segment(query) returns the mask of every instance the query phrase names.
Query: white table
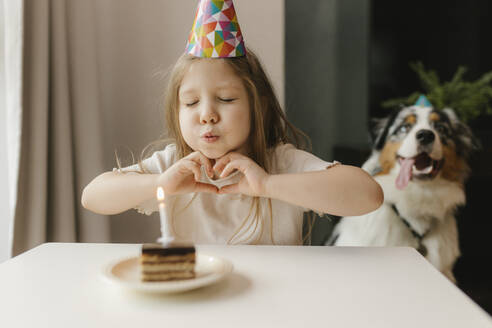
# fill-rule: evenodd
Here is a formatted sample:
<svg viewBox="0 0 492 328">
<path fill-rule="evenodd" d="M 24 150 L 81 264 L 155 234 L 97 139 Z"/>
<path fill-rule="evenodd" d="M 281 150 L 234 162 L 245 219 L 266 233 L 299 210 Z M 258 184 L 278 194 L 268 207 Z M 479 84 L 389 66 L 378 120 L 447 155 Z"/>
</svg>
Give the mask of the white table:
<svg viewBox="0 0 492 328">
<path fill-rule="evenodd" d="M 460 327 L 492 327 L 491 317 L 437 271 L 412 248 L 283 247 L 279 246 L 197 246 L 197 251 L 229 259 L 235 266 L 234 271 L 228 278 L 218 284 L 183 294 L 155 296 L 125 291 L 100 279 L 100 272 L 107 263 L 119 258 L 138 254 L 141 245 L 127 244 L 91 244 L 47 243 L 0 264 L 0 327 L 133 327 L 379 327 Z"/>
</svg>

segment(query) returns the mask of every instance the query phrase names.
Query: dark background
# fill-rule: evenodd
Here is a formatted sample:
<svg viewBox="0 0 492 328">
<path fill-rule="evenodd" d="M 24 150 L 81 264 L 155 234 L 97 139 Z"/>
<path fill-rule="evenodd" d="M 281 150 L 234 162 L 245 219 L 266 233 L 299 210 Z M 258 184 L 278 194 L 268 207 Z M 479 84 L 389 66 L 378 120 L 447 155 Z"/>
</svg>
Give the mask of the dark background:
<svg viewBox="0 0 492 328">
<path fill-rule="evenodd" d="M 360 166 L 366 159 L 370 151 L 369 126 L 370 119 L 384 117 L 389 111 L 380 106 L 384 100 L 406 96 L 416 91 L 423 91 L 416 74 L 409 67 L 410 62 L 421 61 L 427 69 L 436 70 L 442 81 L 449 81 L 460 65 L 468 66 L 465 80 L 474 80 L 492 70 L 492 0 L 453 1 L 335 0 L 309 0 L 310 8 L 295 0 L 286 0 L 286 108 L 289 119 L 312 138 L 314 153 L 322 158 L 339 160 L 343 163 Z M 482 144 L 482 150 L 471 160 L 472 174 L 466 185 L 467 205 L 456 214 L 462 255 L 457 262 L 454 271 L 460 288 L 484 309 L 492 314 L 492 254 L 489 242 L 492 231 L 492 220 L 489 208 L 492 180 L 492 117 L 485 116 L 468 123 Z M 318 220 L 313 231 L 313 244 L 322 244 L 330 235 L 334 220 Z"/>
<path fill-rule="evenodd" d="M 465 78 L 475 80 L 484 73 L 492 70 L 492 1 L 486 0 L 456 1 L 400 1 L 374 0 L 371 7 L 370 59 L 370 117 L 384 116 L 386 112 L 379 107 L 382 101 L 392 97 L 405 96 L 421 88 L 416 75 L 407 64 L 412 61 L 422 61 L 426 67 L 437 71 L 442 80 L 449 81 L 460 64 L 469 67 Z"/>
<path fill-rule="evenodd" d="M 380 107 L 381 102 L 389 98 L 406 96 L 415 91 L 422 90 L 416 75 L 409 67 L 408 62 L 421 60 L 426 68 L 436 70 L 442 81 L 449 81 L 460 64 L 469 67 L 465 79 L 475 80 L 492 69 L 492 1 L 484 0 L 460 1 L 404 1 L 372 0 L 369 64 L 369 109 L 370 117 L 384 117 L 388 111 Z M 489 207 L 492 182 L 492 134 L 492 121 L 490 117 L 482 117 L 469 123 L 477 137 L 481 140 L 482 150 L 472 161 L 472 175 L 466 185 L 467 205 L 461 209 L 457 217 L 462 255 L 455 266 L 455 274 L 459 287 L 492 315 L 492 255 L 490 243 L 492 230 L 492 220 Z"/>
</svg>

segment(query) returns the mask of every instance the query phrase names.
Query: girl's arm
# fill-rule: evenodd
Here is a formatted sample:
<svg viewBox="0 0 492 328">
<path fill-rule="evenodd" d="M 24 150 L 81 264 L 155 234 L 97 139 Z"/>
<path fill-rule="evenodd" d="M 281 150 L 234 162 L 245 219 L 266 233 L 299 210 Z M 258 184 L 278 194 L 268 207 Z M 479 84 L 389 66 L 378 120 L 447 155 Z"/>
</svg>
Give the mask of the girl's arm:
<svg viewBox="0 0 492 328">
<path fill-rule="evenodd" d="M 83 207 L 97 213 L 105 215 L 111 215 L 120 213 L 132 208 L 143 202 L 156 196 L 156 191 L 159 174 L 141 174 L 133 172 L 124 173 L 116 172 L 106 172 L 99 175 L 84 188 L 81 200 Z"/>
<path fill-rule="evenodd" d="M 199 182 L 201 173 L 200 167 L 203 165 L 207 168 L 207 173 L 209 176 L 213 175 L 211 161 L 199 152 L 194 152 L 178 161 L 161 174 L 142 174 L 134 172 L 107 172 L 98 176 L 84 188 L 82 195 L 82 204 L 85 208 L 97 213 L 107 215 L 117 214 L 135 207 L 143 202 L 156 197 L 156 191 L 158 186 L 162 186 L 166 195 L 172 195 L 195 192 L 202 192 L 217 193 L 218 191 L 216 186 Z"/>
<path fill-rule="evenodd" d="M 320 212 L 327 213 L 339 216 L 356 216 L 368 213 L 373 211 L 380 207 L 384 199 L 383 193 L 379 184 L 368 174 L 363 170 L 353 166 L 341 165 L 337 165 L 328 169 L 320 171 L 291 174 L 270 175 L 266 180 L 265 187 L 265 196 L 288 202 Z"/>
<path fill-rule="evenodd" d="M 222 187 L 218 193 L 241 193 L 256 196 L 274 198 L 320 212 L 341 216 L 357 216 L 376 210 L 382 204 L 384 197 L 381 187 L 371 176 L 361 169 L 353 166 L 337 165 L 321 171 L 287 174 L 270 175 L 249 158 L 237 153 L 230 153 L 222 158 L 215 164 L 214 169 L 221 172 L 221 177 L 227 176 L 234 170 L 239 170 L 245 175 L 238 183 Z"/>
</svg>

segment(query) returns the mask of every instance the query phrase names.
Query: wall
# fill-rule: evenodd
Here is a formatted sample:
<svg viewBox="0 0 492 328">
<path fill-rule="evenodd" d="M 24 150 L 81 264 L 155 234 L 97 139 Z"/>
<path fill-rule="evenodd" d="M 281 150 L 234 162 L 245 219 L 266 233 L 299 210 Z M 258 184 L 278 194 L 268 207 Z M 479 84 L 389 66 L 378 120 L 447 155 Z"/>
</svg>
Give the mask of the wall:
<svg viewBox="0 0 492 328">
<path fill-rule="evenodd" d="M 114 152 L 116 147 L 127 163 L 131 162 L 131 157 L 125 147 L 130 148 L 137 156 L 143 148 L 162 134 L 164 121 L 162 107 L 166 73 L 178 57 L 183 53 L 187 38 L 193 22 L 197 1 L 172 1 L 150 0 L 143 1 L 125 0 L 101 0 L 97 2 L 98 32 L 98 48 L 102 112 L 105 139 L 106 169 L 110 170 L 115 167 Z M 280 0 L 271 1 L 255 0 L 234 0 L 240 26 L 247 45 L 255 50 L 262 60 L 283 103 L 284 85 L 284 2 Z M 157 216 L 145 217 L 132 210 L 112 217 L 112 240 L 116 242 L 135 242 L 152 241 L 158 237 L 159 223 Z"/>
<path fill-rule="evenodd" d="M 9 251 L 8 247 L 9 223 L 9 208 L 8 204 L 9 200 L 8 186 L 7 161 L 6 141 L 7 137 L 6 132 L 6 116 L 5 81 L 4 76 L 5 72 L 4 61 L 4 42 L 5 38 L 4 33 L 4 18 L 3 1 L 0 5 L 0 181 L 2 182 L 0 186 L 0 263 L 4 261 L 8 258 Z"/>
<path fill-rule="evenodd" d="M 314 154 L 329 161 L 338 160 L 345 164 L 345 158 L 335 157 L 334 147 L 368 150 L 368 86 L 369 16 L 370 2 L 365 0 L 311 0 L 307 2 L 292 0 L 286 0 L 286 104 L 287 114 L 292 123 L 308 134 L 312 142 Z M 334 222 L 324 219 L 316 221 L 313 230 L 312 242 L 317 245 L 327 238 Z"/>
<path fill-rule="evenodd" d="M 364 0 L 312 0 L 307 3 L 293 0 L 286 0 L 286 102 L 287 114 L 294 124 L 309 134 L 313 143 L 313 152 L 326 160 L 333 160 L 333 146 L 340 145 L 354 147 L 363 147 L 367 145 L 368 73 L 369 29 L 369 2 Z"/>
</svg>

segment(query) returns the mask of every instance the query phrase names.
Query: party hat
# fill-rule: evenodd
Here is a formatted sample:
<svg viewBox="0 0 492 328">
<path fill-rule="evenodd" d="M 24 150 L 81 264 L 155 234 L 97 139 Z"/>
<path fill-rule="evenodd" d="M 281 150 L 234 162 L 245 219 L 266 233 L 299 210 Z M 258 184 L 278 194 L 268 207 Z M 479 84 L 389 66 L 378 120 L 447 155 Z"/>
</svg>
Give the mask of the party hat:
<svg viewBox="0 0 492 328">
<path fill-rule="evenodd" d="M 414 106 L 425 107 L 432 107 L 432 105 L 428 99 L 425 95 L 421 94 L 418 99 L 414 105 Z"/>
<path fill-rule="evenodd" d="M 232 0 L 200 0 L 196 12 L 196 14 L 192 29 L 189 35 L 186 52 L 197 57 L 208 58 L 216 58 L 239 57 L 246 55 L 246 50 L 234 7 Z"/>
</svg>

